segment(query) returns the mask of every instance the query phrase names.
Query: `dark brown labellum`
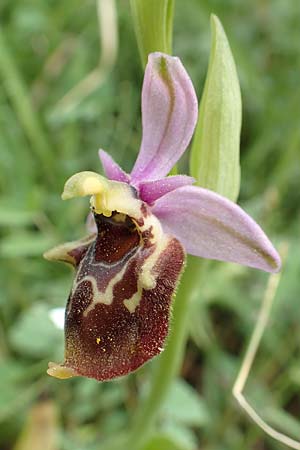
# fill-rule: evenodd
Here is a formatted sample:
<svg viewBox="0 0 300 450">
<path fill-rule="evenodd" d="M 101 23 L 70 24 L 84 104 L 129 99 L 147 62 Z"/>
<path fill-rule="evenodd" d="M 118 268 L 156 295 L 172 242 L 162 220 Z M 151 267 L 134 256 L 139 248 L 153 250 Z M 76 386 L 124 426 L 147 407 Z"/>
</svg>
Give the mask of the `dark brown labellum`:
<svg viewBox="0 0 300 450">
<path fill-rule="evenodd" d="M 131 372 L 162 351 L 168 331 L 171 300 L 184 263 L 184 251 L 180 243 L 174 238 L 162 234 L 157 240 L 152 226 L 146 229 L 139 229 L 130 217 L 114 212 L 110 218 L 99 214 L 95 215 L 98 232 L 95 239 L 77 249 L 73 248 L 69 253 L 76 261 L 76 276 L 68 302 L 65 320 L 65 362 L 60 366 L 51 364 L 49 373 L 59 377 L 79 375 L 95 378 L 99 380 L 108 380 Z M 150 212 L 145 211 L 144 216 Z"/>
</svg>

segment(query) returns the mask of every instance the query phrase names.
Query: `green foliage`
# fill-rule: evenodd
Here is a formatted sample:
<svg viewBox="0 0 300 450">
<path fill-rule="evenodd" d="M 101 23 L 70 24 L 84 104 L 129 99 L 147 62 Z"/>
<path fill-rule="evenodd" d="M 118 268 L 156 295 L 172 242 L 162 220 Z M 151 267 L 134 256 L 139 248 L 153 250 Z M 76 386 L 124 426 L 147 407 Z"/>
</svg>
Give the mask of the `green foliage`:
<svg viewBox="0 0 300 450">
<path fill-rule="evenodd" d="M 4 0 L 0 4 L 0 27 L 2 50 L 0 57 L 0 266 L 0 449 L 13 449 L 18 437 L 26 427 L 25 419 L 42 398 L 52 400 L 60 418 L 54 423 L 59 437 L 58 450 L 109 450 L 116 440 L 122 441 L 146 387 L 146 382 L 156 362 L 151 363 L 130 377 L 105 384 L 79 379 L 62 382 L 50 379 L 45 373 L 49 359 L 62 352 L 63 334 L 52 325 L 47 314 L 51 308 L 65 305 L 71 282 L 70 268 L 43 260 L 41 254 L 48 246 L 83 236 L 88 206 L 86 202 L 62 202 L 60 196 L 65 180 L 76 171 L 101 170 L 97 155 L 100 146 L 109 151 L 126 170 L 130 170 L 138 150 L 141 135 L 140 118 L 140 94 L 142 75 L 128 2 L 118 1 L 119 51 L 117 61 L 109 76 L 71 110 L 59 106 L 63 97 L 93 70 L 99 59 L 98 28 L 94 2 L 58 0 L 44 2 Z M 266 230 L 275 242 L 288 242 L 289 251 L 270 324 L 265 335 L 246 389 L 247 398 L 271 424 L 299 439 L 299 292 L 300 146 L 299 29 L 300 13 L 297 2 L 246 0 L 193 0 L 175 3 L 174 54 L 181 56 L 201 97 L 209 58 L 210 39 L 209 18 L 212 11 L 221 19 L 234 55 L 243 95 L 243 121 L 241 141 L 241 203 Z M 231 389 L 256 317 L 268 276 L 256 271 L 228 264 L 212 263 L 209 272 L 195 290 L 189 316 L 190 338 L 179 382 L 171 392 L 145 450 L 187 450 L 197 448 L 209 450 L 245 450 L 256 448 L 279 450 L 281 446 L 265 436 L 243 413 L 232 398 Z M 179 173 L 187 172 L 187 158 L 178 167 Z"/>
<path fill-rule="evenodd" d="M 223 28 L 218 18 L 212 14 L 211 20 L 212 40 L 209 65 L 205 84 L 201 99 L 199 111 L 199 117 L 192 148 L 190 163 L 190 171 L 200 186 L 210 189 L 223 195 L 233 201 L 237 201 L 240 185 L 240 138 L 242 106 L 239 82 L 233 57 Z"/>
<path fill-rule="evenodd" d="M 159 435 L 154 437 L 153 438 L 143 449 L 144 450 L 158 450 L 156 449 L 165 450 L 183 450 L 184 448 L 177 443 L 172 440 L 172 438 L 164 436 L 165 435 Z"/>
<path fill-rule="evenodd" d="M 138 45 L 143 66 L 146 65 L 148 54 L 154 51 L 159 51 L 170 54 L 172 53 L 172 42 L 173 18 L 174 0 L 154 0 L 150 1 L 146 0 L 130 0 L 133 20 Z"/>
<path fill-rule="evenodd" d="M 208 422 L 208 417 L 204 401 L 200 398 L 196 391 L 183 380 L 178 380 L 172 387 L 166 400 L 162 413 L 169 418 L 169 420 L 191 426 L 200 426 Z M 185 408 L 181 408 L 183 404 Z"/>
<path fill-rule="evenodd" d="M 12 348 L 21 355 L 36 358 L 45 358 L 55 359 L 57 352 L 60 359 L 63 355 L 62 346 L 62 333 L 54 324 L 51 320 L 49 314 L 49 308 L 47 308 L 45 304 L 35 304 L 16 320 L 12 327 L 11 326 L 9 337 Z"/>
</svg>

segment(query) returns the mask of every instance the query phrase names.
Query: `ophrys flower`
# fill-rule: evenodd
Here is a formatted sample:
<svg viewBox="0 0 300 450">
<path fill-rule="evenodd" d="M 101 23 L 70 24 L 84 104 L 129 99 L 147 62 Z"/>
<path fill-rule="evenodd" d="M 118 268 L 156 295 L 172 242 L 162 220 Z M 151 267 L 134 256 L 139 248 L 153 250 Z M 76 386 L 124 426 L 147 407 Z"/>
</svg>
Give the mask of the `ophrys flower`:
<svg viewBox="0 0 300 450">
<path fill-rule="evenodd" d="M 62 198 L 69 199 L 78 196 L 91 196 L 92 218 L 89 225 L 92 232 L 86 238 L 57 247 L 46 254 L 47 258 L 68 262 L 74 266 L 76 275 L 66 309 L 65 322 L 65 362 L 60 365 L 50 363 L 48 373 L 61 378 L 80 375 L 106 380 L 129 373 L 162 351 L 168 331 L 171 301 L 178 280 L 183 269 L 186 252 L 202 257 L 234 262 L 271 272 L 280 270 L 280 258 L 261 228 L 238 206 L 225 198 L 211 191 L 193 186 L 194 179 L 185 175 L 167 176 L 190 142 L 197 119 L 198 104 L 192 83 L 178 58 L 158 53 L 150 54 L 145 73 L 142 96 L 142 113 L 143 135 L 140 152 L 130 175 L 126 173 L 102 149 L 99 154 L 107 178 L 93 172 L 82 172 L 74 175 L 66 183 Z"/>
</svg>

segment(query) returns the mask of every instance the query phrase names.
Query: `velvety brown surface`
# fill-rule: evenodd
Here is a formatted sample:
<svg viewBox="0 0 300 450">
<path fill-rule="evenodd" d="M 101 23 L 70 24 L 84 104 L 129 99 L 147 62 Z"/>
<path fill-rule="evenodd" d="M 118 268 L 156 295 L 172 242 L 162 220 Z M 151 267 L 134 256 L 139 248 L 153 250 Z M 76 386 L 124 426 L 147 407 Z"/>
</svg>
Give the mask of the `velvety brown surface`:
<svg viewBox="0 0 300 450">
<path fill-rule="evenodd" d="M 127 218 L 125 222 L 117 222 L 112 218 L 96 215 L 98 230 L 97 238 L 90 246 L 79 265 L 74 292 L 70 295 L 66 317 L 66 355 L 65 366 L 73 368 L 78 374 L 102 380 L 106 380 L 126 374 L 136 369 L 152 357 L 161 352 L 168 332 L 171 299 L 184 261 L 184 252 L 180 243 L 175 238 L 170 238 L 166 247 L 159 256 L 153 271 L 156 275 L 156 288 L 149 290 L 142 290 L 141 300 L 134 312 L 130 312 L 124 305 L 123 301 L 131 297 L 137 290 L 138 275 L 144 262 L 154 250 L 154 246 L 144 245 L 132 221 Z M 91 281 L 83 278 L 90 276 L 96 280 L 99 291 L 104 292 L 110 280 L 118 274 L 126 265 L 126 269 L 122 277 L 114 286 L 112 304 L 97 303 L 87 314 L 83 314 L 92 301 L 94 294 Z"/>
</svg>

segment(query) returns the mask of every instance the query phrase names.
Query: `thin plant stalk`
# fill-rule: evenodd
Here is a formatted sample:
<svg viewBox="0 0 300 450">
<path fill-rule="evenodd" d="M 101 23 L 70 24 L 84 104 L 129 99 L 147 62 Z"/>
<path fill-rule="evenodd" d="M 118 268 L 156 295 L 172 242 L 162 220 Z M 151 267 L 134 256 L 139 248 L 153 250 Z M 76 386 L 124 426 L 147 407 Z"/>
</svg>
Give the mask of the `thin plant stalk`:
<svg viewBox="0 0 300 450">
<path fill-rule="evenodd" d="M 245 355 L 239 372 L 232 390 L 234 396 L 240 405 L 254 422 L 267 434 L 274 439 L 293 449 L 300 450 L 300 442 L 295 440 L 276 430 L 263 420 L 259 414 L 255 410 L 244 396 L 243 392 L 264 332 L 269 320 L 272 306 L 274 301 L 281 276 L 281 272 L 270 276 L 256 324 L 254 329 Z M 287 246 L 282 252 L 286 258 L 287 250 Z"/>
<path fill-rule="evenodd" d="M 117 59 L 118 51 L 118 38 L 117 15 L 117 10 L 115 0 L 96 0 L 99 33 L 99 37 L 101 50 L 98 65 L 76 85 L 59 100 L 52 113 L 53 116 L 58 112 L 65 114 L 72 112 L 84 99 L 90 95 L 105 82 Z"/>
<path fill-rule="evenodd" d="M 188 329 L 189 305 L 197 292 L 199 287 L 199 275 L 203 273 L 205 266 L 199 258 L 189 256 L 187 269 L 184 274 L 174 304 L 171 325 L 171 329 L 166 348 L 159 359 L 151 380 L 151 385 L 147 396 L 141 403 L 135 415 L 133 423 L 133 427 L 128 440 L 126 448 L 133 450 L 139 450 L 151 432 L 152 428 L 169 391 L 169 390 L 181 367 L 184 355 Z"/>
</svg>

